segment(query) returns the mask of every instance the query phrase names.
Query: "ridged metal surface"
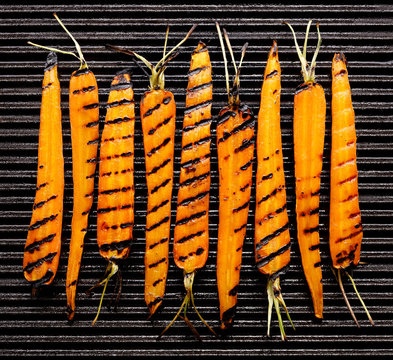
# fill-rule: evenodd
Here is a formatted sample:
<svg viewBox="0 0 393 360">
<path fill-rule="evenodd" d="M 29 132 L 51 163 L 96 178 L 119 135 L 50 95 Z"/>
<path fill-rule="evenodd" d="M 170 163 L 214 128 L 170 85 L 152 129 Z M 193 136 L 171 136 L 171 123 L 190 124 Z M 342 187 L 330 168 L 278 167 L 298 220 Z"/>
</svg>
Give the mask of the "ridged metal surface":
<svg viewBox="0 0 393 360">
<path fill-rule="evenodd" d="M 391 222 L 393 211 L 393 93 L 393 6 L 381 5 L 357 6 L 205 5 L 154 5 L 52 6 L 0 6 L 0 9 L 0 250 L 0 355 L 66 355 L 84 356 L 107 355 L 171 356 L 176 355 L 270 355 L 274 356 L 334 355 L 393 356 L 393 226 Z M 103 123 L 111 78 L 119 70 L 131 66 L 137 105 L 148 84 L 145 75 L 126 56 L 105 50 L 105 43 L 128 47 L 156 62 L 161 56 L 166 24 L 172 24 L 168 46 L 178 42 L 195 22 L 199 25 L 178 56 L 169 66 L 166 73 L 167 89 L 173 91 L 177 105 L 177 125 L 172 222 L 174 224 L 179 173 L 181 131 L 190 54 L 200 40 L 207 43 L 212 59 L 214 90 L 213 114 L 217 115 L 226 102 L 223 62 L 214 24 L 216 20 L 227 29 L 237 58 L 244 41 L 249 42 L 241 78 L 241 99 L 257 113 L 264 66 L 273 39 L 277 40 L 282 71 L 282 136 L 292 247 L 291 267 L 282 280 L 283 294 L 296 327 L 296 333 L 287 324 L 288 342 L 282 343 L 279 338 L 278 325 L 273 314 L 272 338 L 266 338 L 267 302 L 265 293 L 266 279 L 255 269 L 253 249 L 254 187 L 245 242 L 235 325 L 226 338 L 214 339 L 190 311 L 190 316 L 201 333 L 204 343 L 198 343 L 180 320 L 159 342 L 155 338 L 176 312 L 183 295 L 182 272 L 177 269 L 171 257 L 164 307 L 152 321 L 147 320 L 148 312 L 144 302 L 144 235 L 146 208 L 146 193 L 142 134 L 139 115 L 136 124 L 135 153 L 136 214 L 132 252 L 123 269 L 123 291 L 117 312 L 104 308 L 96 325 L 91 326 L 99 300 L 99 291 L 91 298 L 84 293 L 104 273 L 105 261 L 99 257 L 96 241 L 96 212 L 93 206 L 79 281 L 76 319 L 71 325 L 67 322 L 65 312 L 65 276 L 69 242 L 72 199 L 71 149 L 68 110 L 68 83 L 71 72 L 79 65 L 71 58 L 61 54 L 59 68 L 62 91 L 63 126 L 66 183 L 63 249 L 58 273 L 53 285 L 43 290 L 37 298 L 30 298 L 31 290 L 22 273 L 23 250 L 35 194 L 41 82 L 46 52 L 27 46 L 27 40 L 72 51 L 72 43 L 51 15 L 55 10 L 81 44 L 86 59 L 97 78 L 100 96 L 100 118 Z M 323 322 L 314 321 L 311 300 L 302 270 L 295 232 L 292 125 L 293 91 L 301 81 L 299 64 L 290 31 L 281 21 L 286 20 L 293 25 L 302 40 L 308 19 L 319 20 L 323 43 L 317 64 L 317 79 L 326 91 L 327 103 L 326 141 L 321 189 L 320 227 L 325 309 Z M 360 330 L 354 325 L 330 268 L 328 236 L 330 129 L 330 66 L 335 51 L 343 51 L 347 57 L 355 111 L 357 116 L 359 188 L 363 227 L 362 260 L 368 263 L 358 267 L 353 274 L 359 290 L 375 321 L 375 327 L 370 326 L 359 302 L 348 284 L 349 298 L 361 324 Z M 215 268 L 218 216 L 218 185 L 215 128 L 213 121 L 212 176 L 210 223 L 211 248 L 207 265 L 197 274 L 194 289 L 197 306 L 207 321 L 217 329 L 219 318 Z M 316 34 L 313 26 L 309 43 L 310 57 L 316 42 Z M 105 304 L 112 294 L 109 286 Z"/>
</svg>

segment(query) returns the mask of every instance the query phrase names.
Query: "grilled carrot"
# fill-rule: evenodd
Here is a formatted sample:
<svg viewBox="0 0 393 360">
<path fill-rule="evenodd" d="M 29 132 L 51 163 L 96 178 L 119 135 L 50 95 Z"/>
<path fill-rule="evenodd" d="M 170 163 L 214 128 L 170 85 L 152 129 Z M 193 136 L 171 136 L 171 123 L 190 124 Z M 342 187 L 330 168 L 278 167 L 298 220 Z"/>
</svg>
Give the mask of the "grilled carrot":
<svg viewBox="0 0 393 360">
<path fill-rule="evenodd" d="M 94 181 L 97 158 L 97 151 L 99 140 L 99 110 L 97 82 L 93 73 L 88 67 L 78 43 L 55 13 L 54 15 L 56 19 L 73 41 L 77 50 L 78 54 L 30 43 L 35 46 L 41 47 L 49 50 L 71 55 L 80 60 L 80 68 L 72 73 L 69 88 L 69 105 L 71 129 L 73 180 L 73 203 L 72 230 L 66 280 L 67 310 L 68 319 L 72 321 L 75 311 L 75 300 L 77 283 L 83 250 L 84 240 L 88 224 L 88 217 L 93 201 Z"/>
<path fill-rule="evenodd" d="M 312 20 L 308 24 L 302 55 L 293 28 L 288 24 L 293 34 L 297 51 L 301 64 L 304 83 L 296 89 L 294 99 L 294 117 L 293 124 L 296 196 L 297 235 L 305 276 L 309 286 L 313 302 L 315 316 L 323 319 L 323 296 L 321 262 L 319 248 L 320 244 L 319 233 L 319 199 L 325 131 L 326 99 L 323 89 L 315 80 L 315 67 L 316 59 L 321 43 L 321 38 L 319 30 L 319 24 L 317 24 L 318 38 L 318 44 L 310 65 L 306 61 L 307 40 Z"/>
<path fill-rule="evenodd" d="M 285 340 L 286 336 L 282 322 L 279 305 L 283 307 L 290 321 L 288 312 L 280 290 L 280 276 L 285 273 L 289 265 L 291 248 L 287 208 L 281 136 L 280 119 L 281 71 L 278 55 L 277 43 L 274 41 L 270 51 L 264 75 L 258 119 L 257 148 L 256 202 L 255 221 L 255 254 L 256 264 L 260 272 L 268 276 L 267 292 L 269 301 L 268 322 L 268 336 L 270 336 L 270 325 L 272 308 L 274 303 L 276 309 L 280 327 L 282 340 Z"/>
<path fill-rule="evenodd" d="M 167 29 L 163 58 L 154 66 L 146 59 L 135 52 L 108 45 L 111 49 L 131 55 L 142 61 L 151 71 L 150 82 L 150 90 L 144 93 L 140 105 L 140 111 L 144 141 L 146 176 L 148 196 L 146 224 L 145 283 L 145 300 L 152 317 L 162 302 L 164 296 L 167 276 L 171 213 L 171 202 L 173 182 L 173 165 L 176 107 L 172 92 L 164 90 L 164 72 L 168 62 L 175 56 L 174 51 L 188 39 L 195 27 L 195 25 L 182 41 L 166 54 L 166 46 L 169 29 Z"/>
<path fill-rule="evenodd" d="M 337 270 L 340 287 L 347 305 L 355 322 L 359 326 L 358 322 L 346 296 L 341 280 L 341 272 L 346 273 L 354 285 L 352 278 L 345 270 L 349 267 L 358 265 L 360 258 L 360 250 L 363 233 L 359 204 L 358 181 L 358 174 L 356 160 L 356 146 L 355 115 L 352 104 L 351 93 L 345 55 L 337 53 L 333 57 L 332 68 L 332 130 L 330 196 L 330 235 L 329 240 L 330 250 L 333 266 Z M 355 287 L 355 291 L 363 305 L 371 323 L 374 324 L 360 296 Z"/>
<path fill-rule="evenodd" d="M 196 270 L 202 268 L 205 264 L 208 256 L 209 238 L 209 221 L 208 217 L 209 209 L 210 174 L 211 111 L 212 101 L 212 81 L 210 57 L 206 45 L 200 41 L 192 55 L 190 68 L 188 74 L 188 84 L 183 123 L 182 149 L 181 160 L 180 183 L 177 200 L 177 214 L 174 235 L 174 243 L 173 252 L 175 263 L 179 268 L 184 270 L 184 282 L 187 294 L 176 316 L 160 335 L 166 332 L 180 314 L 183 308 L 187 310 L 190 302 L 200 318 L 211 331 L 215 333 L 200 315 L 195 306 L 192 290 L 193 283 Z M 189 320 L 185 313 L 183 318 L 189 326 Z M 198 334 L 193 326 L 190 326 L 195 335 L 199 338 Z"/>
<path fill-rule="evenodd" d="M 97 241 L 101 256 L 108 260 L 108 265 L 103 280 L 99 281 L 91 290 L 104 283 L 104 289 L 102 294 L 98 312 L 93 325 L 98 318 L 107 284 L 112 276 L 117 274 L 117 284 L 119 288 L 118 299 L 121 291 L 121 274 L 118 263 L 128 257 L 133 237 L 132 233 L 134 221 L 134 178 L 133 174 L 134 166 L 134 135 L 135 113 L 134 95 L 130 75 L 126 70 L 117 74 L 112 82 L 108 101 L 106 118 L 101 140 L 100 153 L 97 213 Z"/>
<path fill-rule="evenodd" d="M 234 80 L 232 89 L 230 91 L 225 49 L 219 25 L 216 24 L 224 59 L 228 97 L 228 106 L 220 110 L 217 122 L 217 144 L 219 175 L 219 219 L 217 253 L 217 280 L 220 308 L 221 329 L 227 329 L 233 322 L 237 301 L 237 291 L 239 283 L 243 243 L 246 231 L 252 181 L 252 167 L 255 137 L 254 132 L 254 115 L 248 106 L 240 103 L 239 94 L 239 78 L 242 61 L 248 44 L 243 45 L 241 60 L 237 68 L 228 37 L 224 29 L 224 34 L 232 59 L 236 75 Z"/>
<path fill-rule="evenodd" d="M 50 52 L 47 58 L 42 86 L 42 96 L 38 153 L 37 186 L 32 216 L 28 232 L 26 244 L 24 250 L 23 269 L 25 278 L 35 287 L 45 284 L 50 284 L 53 280 L 57 271 L 60 256 L 63 208 L 64 176 L 64 164 L 62 144 L 62 132 L 60 100 L 61 101 L 60 85 L 57 72 L 57 57 L 54 52 Z"/>
</svg>

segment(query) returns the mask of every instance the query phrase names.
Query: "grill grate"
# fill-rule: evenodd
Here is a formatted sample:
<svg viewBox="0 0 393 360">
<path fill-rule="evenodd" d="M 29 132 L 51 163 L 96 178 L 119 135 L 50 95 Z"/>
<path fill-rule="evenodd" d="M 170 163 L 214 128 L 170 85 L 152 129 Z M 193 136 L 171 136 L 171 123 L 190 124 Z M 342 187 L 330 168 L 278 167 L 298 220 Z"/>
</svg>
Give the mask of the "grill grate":
<svg viewBox="0 0 393 360">
<path fill-rule="evenodd" d="M 393 295 L 393 244 L 391 219 L 393 214 L 393 153 L 390 146 L 393 140 L 393 34 L 392 30 L 393 6 L 383 5 L 352 6 L 214 5 L 159 5 L 138 5 L 16 6 L 1 6 L 0 35 L 0 185 L 0 347 L 2 355 L 138 355 L 142 356 L 199 355 L 344 355 L 392 355 Z M 81 45 L 86 59 L 97 78 L 100 94 L 100 118 L 103 123 L 110 82 L 116 71 L 132 66 L 135 96 L 137 105 L 148 84 L 144 74 L 125 56 L 104 49 L 106 43 L 133 48 L 155 63 L 161 56 L 166 24 L 172 24 L 168 46 L 177 43 L 194 23 L 200 24 L 166 72 L 167 89 L 174 92 L 177 108 L 177 122 L 172 220 L 174 225 L 179 172 L 181 131 L 190 55 L 200 39 L 207 43 L 212 60 L 214 91 L 213 116 L 226 104 L 223 62 L 214 23 L 217 19 L 228 30 L 234 50 L 238 55 L 244 42 L 249 42 L 241 77 L 241 99 L 257 113 L 262 75 L 272 40 L 277 39 L 282 70 L 282 136 L 292 248 L 291 268 L 282 279 L 283 293 L 297 330 L 293 331 L 287 326 L 289 342 L 281 343 L 275 314 L 271 339 L 266 339 L 267 300 L 265 294 L 266 281 L 255 268 L 253 250 L 254 196 L 251 203 L 248 229 L 244 247 L 237 313 L 233 330 L 225 339 L 214 339 L 190 311 L 190 315 L 205 341 L 199 344 L 181 321 L 176 322 L 164 338 L 156 343 L 156 337 L 176 312 L 183 295 L 182 274 L 171 257 L 164 306 L 152 322 L 147 319 L 148 311 L 144 303 L 144 232 L 146 209 L 146 191 L 141 123 L 137 115 L 135 145 L 135 226 L 132 252 L 123 269 L 123 292 L 117 312 L 103 310 L 95 327 L 90 327 L 99 303 L 99 293 L 90 298 L 84 293 L 104 272 L 106 263 L 99 255 L 95 237 L 96 211 L 93 205 L 79 280 L 76 321 L 68 325 L 65 313 L 65 276 L 69 242 L 72 201 L 71 147 L 68 111 L 68 85 L 70 74 L 78 65 L 76 61 L 61 55 L 59 69 L 62 95 L 65 172 L 64 238 L 58 274 L 52 286 L 42 290 L 39 298 L 31 299 L 29 286 L 22 276 L 23 249 L 34 199 L 42 73 L 46 54 L 25 44 L 28 40 L 73 51 L 71 41 L 51 15 L 56 11 Z M 295 240 L 294 186 L 292 128 L 293 90 L 301 81 L 299 64 L 289 29 L 280 23 L 283 18 L 291 23 L 300 36 L 310 18 L 319 19 L 323 42 L 317 65 L 317 79 L 326 91 L 327 107 L 326 139 L 321 187 L 320 232 L 324 282 L 325 319 L 322 323 L 314 322 L 311 300 L 301 267 L 299 250 Z M 330 128 L 330 65 L 335 51 L 344 51 L 348 61 L 354 106 L 357 117 L 359 188 L 364 234 L 361 259 L 369 263 L 354 270 L 354 279 L 377 325 L 371 328 L 355 295 L 349 290 L 349 298 L 362 327 L 356 328 L 346 308 L 337 284 L 329 268 L 328 236 Z M 218 176 L 214 126 L 213 122 L 211 207 L 210 214 L 210 254 L 205 268 L 198 272 L 194 285 L 195 299 L 201 313 L 210 324 L 217 328 L 219 317 L 215 270 L 218 212 Z M 311 32 L 310 49 L 316 42 L 316 32 Z M 108 287 L 106 304 L 112 290 Z"/>
</svg>

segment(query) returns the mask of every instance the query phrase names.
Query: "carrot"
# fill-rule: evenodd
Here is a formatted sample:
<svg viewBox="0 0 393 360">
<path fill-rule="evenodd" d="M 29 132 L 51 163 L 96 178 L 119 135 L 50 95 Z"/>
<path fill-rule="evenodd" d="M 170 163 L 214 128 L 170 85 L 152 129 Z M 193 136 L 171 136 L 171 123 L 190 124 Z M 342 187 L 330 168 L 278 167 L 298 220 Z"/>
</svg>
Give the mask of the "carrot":
<svg viewBox="0 0 393 360">
<path fill-rule="evenodd" d="M 161 304 L 164 296 L 168 269 L 168 260 L 171 214 L 171 202 L 173 182 L 173 165 L 176 107 L 172 92 L 164 90 L 165 81 L 164 74 L 167 64 L 176 54 L 173 54 L 176 49 L 188 39 L 195 27 L 194 25 L 185 38 L 166 54 L 166 46 L 169 28 L 167 30 L 163 56 L 161 60 L 154 66 L 145 58 L 135 52 L 108 45 L 111 49 L 131 55 L 142 61 L 151 71 L 150 82 L 150 90 L 144 93 L 140 105 L 140 111 L 144 141 L 146 176 L 148 196 L 146 224 L 145 283 L 145 300 L 151 317 Z"/>
<path fill-rule="evenodd" d="M 30 44 L 50 50 L 74 56 L 81 61 L 80 68 L 72 73 L 69 88 L 69 105 L 71 129 L 73 175 L 73 212 L 71 230 L 72 230 L 66 280 L 67 308 L 68 319 L 72 321 L 75 311 L 75 300 L 77 283 L 83 250 L 84 240 L 88 224 L 88 217 L 93 201 L 95 171 L 97 160 L 97 150 L 99 139 L 99 110 L 97 82 L 93 73 L 88 67 L 81 50 L 80 46 L 55 13 L 54 15 L 56 19 L 73 41 L 77 50 L 78 54 L 64 51 L 31 43 Z"/>
<path fill-rule="evenodd" d="M 351 266 L 358 266 L 360 258 L 360 250 L 363 234 L 363 230 L 359 205 L 358 176 L 356 161 L 356 144 L 355 115 L 352 104 L 351 94 L 345 55 L 337 53 L 333 56 L 332 69 L 332 135 L 331 158 L 330 197 L 330 234 L 329 238 L 330 250 L 333 266 L 337 271 L 339 284 L 347 305 L 356 324 L 359 324 L 346 296 L 341 279 L 341 273 L 344 272 L 349 277 L 370 321 L 374 325 L 373 321 L 357 290 L 351 277 L 346 270 Z"/>
<path fill-rule="evenodd" d="M 56 274 L 60 257 L 63 209 L 64 175 L 64 164 L 62 142 L 61 108 L 60 106 L 61 98 L 60 85 L 57 70 L 57 57 L 54 52 L 50 52 L 47 58 L 42 86 L 42 101 L 41 106 L 38 157 L 37 186 L 33 210 L 24 251 L 23 268 L 25 278 L 35 287 L 51 284 Z"/>
<path fill-rule="evenodd" d="M 317 22 L 318 44 L 310 65 L 306 61 L 307 40 L 312 20 L 308 24 L 302 55 L 293 28 L 288 24 L 293 34 L 296 48 L 301 64 L 304 83 L 296 89 L 294 99 L 294 117 L 293 124 L 296 196 L 297 235 L 305 276 L 309 286 L 313 302 L 315 316 L 323 319 L 323 296 L 321 262 L 319 248 L 320 244 L 319 231 L 319 199 L 325 131 L 326 99 L 323 89 L 315 80 L 315 67 L 316 59 L 321 43 L 321 38 L 319 30 L 319 26 Z"/>
<path fill-rule="evenodd" d="M 256 202 L 255 219 L 255 254 L 256 264 L 260 272 L 268 276 L 267 292 L 269 301 L 268 316 L 268 326 L 267 335 L 270 336 L 270 326 L 273 303 L 276 309 L 280 327 L 282 340 L 287 339 L 282 322 L 279 306 L 283 307 L 290 321 L 290 317 L 281 293 L 280 284 L 280 276 L 284 274 L 289 266 L 291 245 L 290 240 L 283 161 L 280 120 L 281 69 L 278 56 L 277 43 L 274 41 L 270 51 L 264 75 L 258 119 L 257 148 Z"/>
<path fill-rule="evenodd" d="M 239 78 L 241 66 L 248 43 L 243 46 L 241 58 L 238 68 L 236 65 L 228 37 L 224 29 L 224 34 L 232 59 L 236 75 L 233 84 L 232 90 L 229 89 L 229 79 L 224 45 L 219 24 L 216 24 L 224 59 L 228 97 L 228 106 L 220 110 L 217 122 L 217 145 L 219 176 L 219 219 L 217 253 L 217 280 L 220 308 L 221 329 L 226 330 L 233 322 L 237 301 L 237 294 L 240 276 L 243 243 L 246 231 L 252 181 L 252 167 L 255 137 L 254 132 L 254 115 L 248 106 L 240 103 L 239 92 Z"/>
<path fill-rule="evenodd" d="M 188 74 L 188 84 L 183 123 L 182 149 L 181 160 L 180 183 L 177 200 L 177 212 L 173 251 L 174 259 L 177 266 L 184 271 L 184 283 L 187 293 L 178 312 L 172 321 L 163 331 L 160 336 L 166 332 L 180 314 L 183 308 L 185 309 L 183 318 L 199 340 L 199 335 L 186 316 L 186 310 L 191 303 L 202 322 L 215 334 L 215 333 L 201 316 L 195 306 L 192 288 L 196 270 L 202 268 L 205 264 L 208 256 L 209 238 L 209 221 L 208 217 L 209 209 L 210 174 L 210 152 L 211 134 L 210 130 L 211 120 L 212 94 L 213 90 L 210 57 L 205 43 L 200 42 L 192 55 L 190 68 Z"/>
<path fill-rule="evenodd" d="M 89 291 L 104 283 L 104 287 L 97 315 L 93 322 L 93 326 L 98 318 L 106 288 L 110 278 L 117 273 L 117 279 L 116 286 L 120 289 L 116 300 L 120 297 L 122 277 L 119 267 L 120 261 L 128 257 L 133 238 L 132 234 L 134 221 L 134 178 L 133 174 L 135 110 L 134 97 L 130 75 L 126 70 L 117 74 L 112 82 L 107 107 L 107 112 L 101 140 L 100 153 L 97 213 L 97 241 L 100 254 L 109 262 L 103 279 L 94 286 Z"/>
</svg>

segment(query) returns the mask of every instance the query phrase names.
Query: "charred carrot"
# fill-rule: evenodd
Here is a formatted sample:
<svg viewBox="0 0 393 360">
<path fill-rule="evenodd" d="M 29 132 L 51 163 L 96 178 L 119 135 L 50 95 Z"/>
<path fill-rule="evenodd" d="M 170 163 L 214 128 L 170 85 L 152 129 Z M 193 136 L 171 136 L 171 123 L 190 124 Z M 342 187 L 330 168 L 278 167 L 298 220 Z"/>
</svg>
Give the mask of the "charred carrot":
<svg viewBox="0 0 393 360">
<path fill-rule="evenodd" d="M 79 45 L 73 36 L 66 28 L 56 14 L 53 15 L 73 41 L 78 53 L 67 52 L 31 43 L 33 45 L 54 51 L 74 56 L 79 59 L 81 63 L 80 68 L 72 73 L 69 88 L 69 105 L 71 129 L 73 180 L 73 212 L 71 230 L 72 230 L 66 280 L 67 308 L 68 319 L 72 321 L 75 311 L 75 302 L 77 283 L 83 250 L 84 240 L 88 224 L 88 217 L 93 201 L 94 181 L 97 158 L 97 149 L 99 141 L 99 110 L 97 82 L 93 73 L 89 70 Z"/>
<path fill-rule="evenodd" d="M 64 164 L 62 142 L 61 108 L 60 106 L 61 98 L 60 85 L 57 70 L 57 57 L 54 52 L 50 52 L 47 58 L 42 86 L 42 101 L 41 106 L 38 157 L 37 186 L 32 216 L 28 232 L 26 244 L 24 250 L 23 269 L 25 278 L 35 287 L 51 284 L 56 274 L 58 266 L 61 246 L 61 241 L 63 210 L 64 175 Z"/>
<path fill-rule="evenodd" d="M 355 291 L 365 310 L 371 323 L 374 323 L 356 288 L 352 278 L 346 270 L 351 266 L 358 266 L 360 258 L 360 250 L 363 233 L 359 203 L 358 180 L 358 174 L 356 160 L 356 144 L 355 115 L 352 104 L 351 93 L 345 55 L 337 53 L 333 57 L 332 68 L 332 131 L 330 193 L 330 235 L 329 240 L 330 250 L 333 266 L 337 271 L 338 279 L 345 301 L 356 324 L 359 324 L 346 296 L 341 278 L 341 273 L 346 273 L 354 286 Z"/>
<path fill-rule="evenodd" d="M 112 82 L 107 107 L 105 123 L 101 139 L 99 171 L 97 217 L 97 241 L 101 256 L 108 260 L 108 265 L 103 280 L 99 281 L 90 291 L 97 286 L 104 284 L 104 288 L 97 315 L 93 322 L 93 326 L 98 318 L 104 294 L 109 280 L 113 275 L 117 274 L 117 280 L 116 285 L 119 289 L 117 300 L 119 299 L 122 279 L 119 267 L 121 261 L 128 257 L 133 238 L 134 210 L 134 135 L 135 113 L 134 95 L 130 75 L 127 71 L 122 71 L 116 75 Z"/>
<path fill-rule="evenodd" d="M 180 183 L 177 200 L 177 212 L 174 239 L 173 254 L 176 265 L 184 271 L 184 284 L 187 292 L 184 300 L 178 312 L 174 318 L 161 334 L 162 336 L 180 314 L 184 307 L 185 310 L 183 318 L 187 325 L 191 325 L 186 315 L 187 307 L 191 304 L 203 323 L 215 334 L 215 333 L 200 315 L 195 306 L 192 289 L 194 278 L 196 271 L 204 266 L 208 257 L 209 239 L 209 221 L 208 217 L 209 209 L 210 174 L 210 152 L 211 134 L 210 130 L 211 120 L 212 94 L 213 89 L 210 58 L 207 47 L 204 43 L 200 42 L 192 55 L 190 68 L 188 74 L 188 83 L 183 125 Z M 200 337 L 193 326 L 189 326 L 198 339 Z"/>
<path fill-rule="evenodd" d="M 257 146 L 256 204 L 255 219 L 255 254 L 256 264 L 260 272 L 268 276 L 267 292 L 269 301 L 268 316 L 268 326 L 267 335 L 270 336 L 270 327 L 272 308 L 274 303 L 279 321 L 282 341 L 286 338 L 279 308 L 280 304 L 284 309 L 290 321 L 290 317 L 281 293 L 280 284 L 280 276 L 284 274 L 289 266 L 291 245 L 290 240 L 283 161 L 280 118 L 281 70 L 278 56 L 277 43 L 274 41 L 270 51 L 264 75 L 258 119 Z"/>
<path fill-rule="evenodd" d="M 316 58 L 320 48 L 321 40 L 318 23 L 317 22 L 318 44 L 310 65 L 306 60 L 307 40 L 312 20 L 308 24 L 302 55 L 293 28 L 288 24 L 293 34 L 296 48 L 301 64 L 304 83 L 296 89 L 294 99 L 294 116 L 293 125 L 296 195 L 297 236 L 305 275 L 312 297 L 315 316 L 323 319 L 323 296 L 321 262 L 319 248 L 320 244 L 319 233 L 319 200 L 325 130 L 326 101 L 323 89 L 315 80 L 315 70 Z"/>
<path fill-rule="evenodd" d="M 228 37 L 224 29 L 225 40 L 232 58 L 234 68 L 236 73 L 232 88 L 230 91 L 225 49 L 219 25 L 216 24 L 224 59 L 228 97 L 229 105 L 220 111 L 217 121 L 217 144 L 219 175 L 219 219 L 217 253 L 217 280 L 220 308 L 221 329 L 227 329 L 233 322 L 237 301 L 237 293 L 240 277 L 243 243 L 246 231 L 252 181 L 252 167 L 255 137 L 254 132 L 254 117 L 250 108 L 246 105 L 240 103 L 239 92 L 240 81 L 239 79 L 241 66 L 245 53 L 248 44 L 243 45 L 241 59 L 237 68 Z"/>
<path fill-rule="evenodd" d="M 131 55 L 142 61 L 151 71 L 150 82 L 150 90 L 144 93 L 140 105 L 140 111 L 144 141 L 146 176 L 148 196 L 146 223 L 145 284 L 145 300 L 152 317 L 162 302 L 164 296 L 167 276 L 171 213 L 171 202 L 173 182 L 173 164 L 176 108 L 173 93 L 164 89 L 165 78 L 164 73 L 168 62 L 175 56 L 174 51 L 188 39 L 195 27 L 195 25 L 182 41 L 167 53 L 166 46 L 169 27 L 167 31 L 163 56 L 161 60 L 154 66 L 146 59 L 135 52 L 108 45 L 111 49 Z"/>
</svg>

